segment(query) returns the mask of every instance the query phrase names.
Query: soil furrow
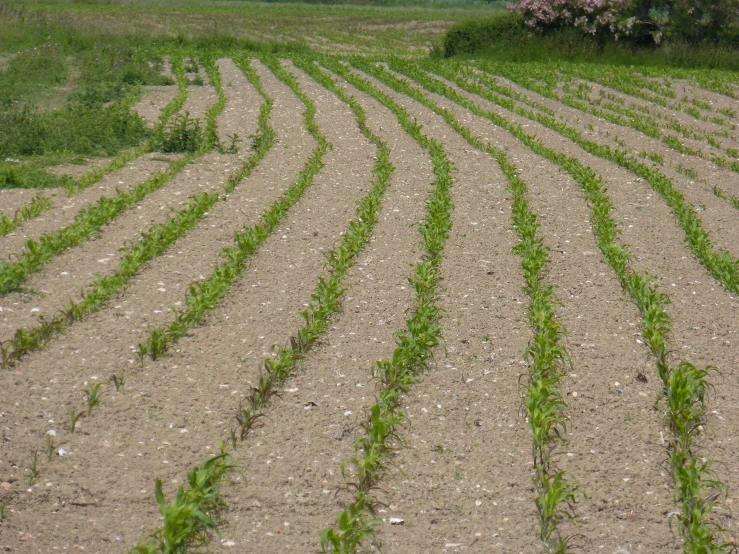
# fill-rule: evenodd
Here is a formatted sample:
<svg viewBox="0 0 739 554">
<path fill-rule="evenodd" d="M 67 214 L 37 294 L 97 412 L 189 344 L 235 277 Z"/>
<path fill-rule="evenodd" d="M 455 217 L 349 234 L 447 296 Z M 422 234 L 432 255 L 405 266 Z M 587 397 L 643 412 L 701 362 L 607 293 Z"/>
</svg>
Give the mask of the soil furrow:
<svg viewBox="0 0 739 554">
<path fill-rule="evenodd" d="M 712 379 L 716 386 L 716 396 L 709 399 L 709 409 L 712 413 L 708 423 L 708 434 L 699 439 L 700 450 L 710 459 L 716 459 L 727 465 L 714 468 L 728 486 L 731 499 L 739 485 L 739 469 L 730 461 L 739 459 L 739 439 L 732 435 L 732 427 L 739 419 L 739 388 L 736 384 L 736 368 L 739 361 L 739 344 L 733 336 L 737 331 L 733 314 L 739 304 L 734 296 L 726 292 L 720 284 L 707 275 L 684 241 L 684 235 L 665 203 L 649 186 L 629 172 L 607 161 L 588 154 L 569 141 L 532 121 L 521 119 L 520 123 L 529 125 L 527 131 L 535 134 L 547 146 L 575 157 L 595 170 L 609 183 L 609 194 L 615 206 L 613 215 L 623 230 L 622 242 L 630 245 L 634 256 L 634 270 L 655 275 L 661 287 L 673 301 L 667 310 L 671 317 L 676 358 L 687 360 L 697 365 L 713 364 L 719 369 Z M 504 111 L 478 97 L 473 97 L 483 108 L 500 113 Z M 735 529 L 737 524 L 724 513 L 719 516 L 719 520 Z M 510 119 L 516 120 L 516 116 L 507 114 Z M 658 243 L 653 237 L 661 237 Z"/>
<path fill-rule="evenodd" d="M 412 301 L 412 289 L 406 284 L 410 265 L 419 259 L 418 235 L 414 225 L 423 218 L 424 200 L 433 177 L 428 159 L 412 139 L 403 132 L 392 113 L 377 102 L 344 83 L 347 93 L 356 97 L 366 110 L 368 124 L 391 147 L 391 161 L 396 168 L 372 240 L 344 282 L 348 290 L 343 314 L 333 322 L 330 333 L 320 346 L 309 355 L 300 374 L 285 386 L 286 391 L 267 414 L 266 424 L 251 440 L 251 447 L 236 454 L 248 470 L 248 491 L 234 490 L 228 536 L 251 551 L 316 551 L 319 547 L 319 530 L 331 524 L 346 495 L 337 493 L 344 485 L 341 470 L 342 461 L 353 452 L 353 437 L 358 431 L 366 408 L 375 400 L 369 371 L 373 363 L 390 355 L 395 347 L 394 333 L 402 325 Z M 326 131 L 331 141 L 359 134 L 354 126 L 336 126 Z M 305 86 L 316 102 L 336 101 L 329 92 Z M 371 152 L 375 148 L 368 143 L 366 149 Z"/>
<path fill-rule="evenodd" d="M 209 107 L 217 102 L 218 98 L 217 93 L 214 87 L 206 85 L 198 86 L 188 85 L 187 99 L 180 112 L 182 114 L 189 113 L 189 117 L 193 119 L 198 119 L 204 122 L 206 118 L 206 112 Z"/>
<path fill-rule="evenodd" d="M 86 536 L 87 545 L 103 545 L 114 533 L 125 537 L 125 544 L 135 544 L 157 520 L 152 486 L 154 477 L 162 476 L 173 489 L 172 479 L 183 478 L 186 469 L 216 447 L 218 439 L 226 438 L 236 399 L 228 394 L 238 387 L 245 392 L 248 386 L 237 358 L 250 350 L 258 350 L 262 360 L 272 342 L 282 341 L 297 324 L 302 304 L 309 296 L 323 263 L 322 252 L 328 251 L 351 216 L 355 201 L 366 188 L 372 164 L 362 145 L 348 143 L 325 156 L 326 167 L 317 176 L 313 186 L 251 262 L 251 269 L 235 288 L 227 303 L 215 313 L 204 337 L 195 332 L 192 339 L 184 339 L 171 357 L 148 365 L 144 372 L 125 373 L 138 394 L 113 395 L 116 405 L 102 406 L 94 427 L 90 419 L 88 436 L 74 434 L 69 442 L 77 466 L 94 468 L 106 466 L 114 468 L 95 481 L 95 492 L 103 507 L 94 508 L 96 520 L 108 522 L 98 530 L 93 528 Z M 292 182 L 315 142 L 298 126 L 303 105 L 259 64 L 259 72 L 267 92 L 275 98 L 274 113 L 281 117 L 272 124 L 280 137 L 274 152 L 278 155 L 263 162 L 269 173 L 259 172 L 263 193 L 277 195 Z M 135 343 L 147 314 L 156 302 L 156 277 L 140 276 L 150 282 L 148 291 L 139 296 L 133 288 L 123 300 L 130 304 L 117 311 L 124 318 L 124 311 L 134 311 L 125 334 L 114 311 L 87 332 L 93 333 L 86 343 L 108 342 L 107 347 L 94 353 L 93 367 L 118 371 L 134 360 L 128 345 Z M 238 335 L 228 365 L 236 365 L 241 376 L 229 391 L 213 359 L 225 359 L 224 340 L 230 339 L 218 325 L 218 318 L 239 324 Z M 70 545 L 74 537 L 70 529 L 84 526 L 91 513 L 88 507 L 67 505 L 63 516 L 70 524 L 54 538 Z M 73 498 L 79 489 L 79 477 L 71 467 L 54 464 L 64 488 L 53 492 L 63 499 Z M 218 251 L 208 244 L 182 250 L 180 265 L 190 263 L 193 251 Z M 347 124 L 342 114 L 330 113 L 320 124 Z M 202 400 L 217 401 L 220 396 L 229 405 L 222 411 L 203 404 Z M 357 162 L 348 167 L 340 161 L 351 153 Z M 273 335 L 264 340 L 271 313 Z M 295 170 L 292 174 L 282 174 L 281 163 Z M 100 442 L 110 444 L 111 451 L 94 446 Z M 81 380 L 80 369 L 67 383 Z M 251 344 L 240 343 L 241 337 L 253 337 Z M 191 402 L 174 402 L 184 394 Z M 60 519 L 46 510 L 42 517 Z M 332 204 L 331 214 L 320 208 Z M 247 367 L 253 376 L 254 362 Z M 189 275 L 184 284 L 198 277 Z"/>
<path fill-rule="evenodd" d="M 132 109 L 142 117 L 146 121 L 147 125 L 152 126 L 158 122 L 161 110 L 178 94 L 178 90 L 177 86 L 168 85 L 170 86 L 145 86 L 142 97 L 138 102 L 133 105 Z"/>
<path fill-rule="evenodd" d="M 384 552 L 427 552 L 477 543 L 485 530 L 485 539 L 496 540 L 505 532 L 505 544 L 524 553 L 536 540 L 536 515 L 533 502 L 533 475 L 529 430 L 520 416 L 519 375 L 525 371 L 519 363 L 530 337 L 523 309 L 522 279 L 517 273 L 518 266 L 510 250 L 516 238 L 508 228 L 510 198 L 505 188 L 505 180 L 494 161 L 476 152 L 426 109 L 372 80 L 375 85 L 395 99 L 424 125 L 424 133 L 442 142 L 456 169 L 455 175 L 453 228 L 443 260 L 444 284 L 440 304 L 446 311 L 442 324 L 449 356 L 440 355 L 438 368 L 417 384 L 405 403 L 412 427 L 404 435 L 408 447 L 398 452 L 395 470 L 381 486 L 380 500 L 389 505 L 378 533 Z M 484 521 L 500 521 L 504 531 L 487 532 Z M 390 517 L 402 517 L 404 526 L 390 525 Z M 459 429 L 460 418 L 464 420 L 462 433 Z M 476 502 L 486 496 L 486 501 L 478 506 Z M 492 312 L 497 316 L 491 326 Z"/>
</svg>

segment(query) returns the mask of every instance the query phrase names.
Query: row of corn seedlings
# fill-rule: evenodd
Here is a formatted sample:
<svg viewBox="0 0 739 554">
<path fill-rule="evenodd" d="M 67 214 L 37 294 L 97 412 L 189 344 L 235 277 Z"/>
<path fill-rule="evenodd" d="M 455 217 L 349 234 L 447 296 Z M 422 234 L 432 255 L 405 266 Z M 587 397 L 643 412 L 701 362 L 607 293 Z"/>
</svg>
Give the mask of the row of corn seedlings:
<svg viewBox="0 0 739 554">
<path fill-rule="evenodd" d="M 90 416 L 94 410 L 99 406 L 102 398 L 101 383 L 88 383 L 88 388 L 82 392 L 86 406 L 84 409 L 80 410 L 71 407 L 68 412 L 68 419 L 64 429 L 70 433 L 74 433 L 77 425 L 81 418 Z M 53 461 L 55 452 L 58 452 L 59 448 L 66 444 L 66 441 L 55 442 L 56 431 L 49 431 L 45 436 L 45 441 L 44 452 L 47 464 L 49 464 Z M 29 488 L 34 486 L 43 470 L 39 467 L 39 450 L 33 449 L 30 462 L 27 468 L 27 483 Z"/>
<path fill-rule="evenodd" d="M 87 207 L 79 212 L 72 223 L 62 229 L 43 235 L 37 240 L 30 239 L 26 243 L 26 250 L 20 254 L 11 262 L 0 261 L 0 294 L 18 291 L 29 276 L 38 271 L 54 256 L 89 239 L 99 232 L 100 227 L 109 223 L 124 211 L 143 200 L 146 196 L 160 188 L 189 164 L 212 149 L 215 145 L 211 140 L 206 140 L 198 150 L 175 161 L 164 171 L 154 175 L 128 192 L 119 192 L 115 197 L 103 197 L 95 205 Z M 206 129 L 215 129 L 217 115 L 221 112 L 225 104 L 225 98 L 220 94 L 218 102 L 208 109 Z M 217 70 L 211 65 L 210 68 L 215 75 Z M 213 134 L 208 130 L 207 135 L 211 139 Z"/>
<path fill-rule="evenodd" d="M 675 516 L 680 522 L 685 552 L 723 552 L 732 545 L 725 539 L 727 531 L 714 522 L 711 514 L 725 488 L 712 469 L 714 463 L 700 456 L 695 450 L 694 439 L 702 430 L 705 423 L 705 399 L 710 386 L 706 379 L 711 368 L 698 368 L 685 361 L 670 363 L 670 322 L 664 307 L 670 302 L 668 296 L 660 291 L 649 275 L 635 271 L 631 264 L 631 254 L 618 239 L 620 232 L 618 225 L 610 215 L 613 208 L 607 195 L 605 182 L 591 169 L 573 158 L 545 147 L 539 140 L 525 132 L 522 127 L 484 109 L 408 63 L 402 68 L 408 75 L 430 91 L 444 95 L 479 116 L 484 117 L 508 131 L 534 152 L 554 162 L 567 171 L 580 185 L 591 208 L 594 234 L 605 259 L 614 270 L 624 289 L 632 297 L 642 316 L 642 333 L 656 361 L 656 369 L 664 385 L 660 398 L 665 414 L 665 424 L 669 431 L 669 460 L 675 487 L 675 500 L 681 511 Z M 449 112 L 427 100 L 426 104 L 451 122 L 455 119 Z M 458 130 L 463 136 L 470 132 L 463 128 Z"/>
<path fill-rule="evenodd" d="M 5 367 L 15 362 L 28 353 L 44 348 L 48 341 L 64 331 L 75 322 L 98 310 L 108 299 L 121 290 L 133 279 L 143 265 L 161 254 L 194 226 L 213 206 L 216 202 L 224 200 L 227 196 L 264 156 L 266 148 L 272 144 L 271 139 L 260 133 L 255 140 L 255 150 L 243 163 L 239 170 L 229 176 L 224 186 L 224 191 L 220 194 L 209 192 L 197 194 L 181 209 L 169 216 L 165 222 L 152 226 L 137 243 L 131 245 L 129 250 L 120 261 L 118 271 L 109 276 L 99 277 L 79 302 L 68 301 L 66 307 L 50 319 L 40 318 L 39 326 L 29 329 L 17 329 L 13 339 L 0 344 L 0 364 Z M 217 72 L 213 72 L 210 80 L 220 88 L 220 80 Z M 267 107 L 262 107 L 261 114 L 268 113 L 271 102 L 264 101 Z M 248 70 L 248 65 L 243 62 L 242 67 Z"/>
<path fill-rule="evenodd" d="M 34 196 L 27 204 L 15 211 L 14 215 L 10 218 L 4 213 L 0 215 L 0 237 L 5 236 L 13 231 L 19 226 L 29 220 L 37 217 L 51 208 L 52 204 L 51 198 L 42 194 Z"/>
<path fill-rule="evenodd" d="M 566 105 L 624 127 L 630 127 L 650 137 L 660 140 L 666 145 L 680 153 L 692 155 L 711 161 L 719 167 L 727 167 L 735 172 L 739 172 L 739 162 L 733 162 L 725 156 L 692 148 L 685 145 L 674 135 L 664 133 L 658 123 L 652 118 L 614 104 L 608 106 L 617 113 L 591 105 L 592 100 L 584 94 L 572 95 L 573 87 L 565 85 L 564 90 L 565 94 L 560 94 L 552 87 L 539 85 L 532 78 L 515 71 L 509 75 L 515 75 L 516 82 L 546 97 L 560 102 Z M 692 138 L 707 141 L 712 148 L 721 148 L 721 144 L 715 139 L 704 134 L 697 134 L 675 120 L 668 122 L 668 127 L 677 131 L 687 138 Z M 494 67 L 502 69 L 504 66 L 493 66 L 483 63 L 478 66 L 489 72 Z M 490 78 L 481 77 L 487 83 Z"/>
<path fill-rule="evenodd" d="M 520 258 L 525 282 L 524 291 L 530 299 L 528 311 L 533 337 L 525 355 L 529 372 L 525 387 L 525 404 L 528 422 L 532 432 L 533 442 L 532 450 L 537 495 L 535 500 L 539 519 L 540 537 L 549 552 L 562 553 L 567 552 L 567 543 L 557 529 L 559 522 L 568 515 L 567 506 L 576 500 L 578 488 L 575 482 L 563 472 L 555 470 L 552 460 L 556 445 L 564 440 L 566 433 L 566 404 L 559 390 L 560 379 L 569 363 L 569 354 L 563 341 L 566 331 L 556 317 L 554 307 L 557 303 L 553 286 L 544 283 L 544 276 L 550 263 L 548 249 L 537 232 L 539 226 L 538 217 L 529 206 L 527 198 L 527 185 L 518 175 L 518 170 L 502 150 L 486 144 L 460 123 L 452 113 L 437 106 L 420 91 L 385 71 L 377 70 L 371 63 L 354 61 L 355 66 L 380 79 L 395 90 L 420 102 L 442 116 L 448 124 L 474 147 L 491 155 L 506 176 L 509 190 L 513 196 L 512 209 L 512 223 L 519 237 L 519 243 L 513 249 Z"/>
<path fill-rule="evenodd" d="M 608 160 L 630 171 L 647 182 L 667 203 L 684 232 L 686 241 L 694 255 L 713 277 L 732 293 L 739 293 L 739 260 L 727 251 L 717 251 L 709 233 L 704 229 L 701 221 L 696 214 L 695 208 L 673 185 L 671 180 L 657 169 L 649 167 L 623 150 L 613 150 L 609 146 L 596 143 L 586 139 L 576 129 L 549 116 L 520 107 L 510 100 L 494 94 L 474 81 L 460 76 L 456 71 L 457 67 L 443 63 L 423 65 L 427 68 L 453 82 L 466 91 L 479 96 L 515 113 L 542 124 L 569 139 L 591 154 Z"/>
<path fill-rule="evenodd" d="M 168 324 L 151 329 L 146 339 L 137 345 L 137 351 L 142 361 L 147 355 L 155 360 L 166 352 L 169 345 L 183 336 L 191 329 L 199 325 L 207 313 L 213 309 L 225 296 L 234 282 L 246 267 L 249 260 L 274 231 L 287 213 L 312 185 L 314 177 L 323 166 L 322 158 L 330 146 L 315 122 L 315 107 L 311 100 L 301 91 L 290 74 L 281 69 L 274 59 L 265 58 L 265 62 L 285 81 L 307 107 L 304 116 L 306 128 L 316 141 L 317 145 L 293 184 L 260 216 L 260 223 L 245 228 L 235 233 L 235 245 L 225 248 L 221 253 L 222 259 L 208 279 L 191 283 L 185 298 L 185 309 L 176 311 L 174 319 Z M 270 100 L 264 105 L 259 117 L 259 133 L 255 143 L 255 150 L 262 158 L 272 146 L 275 136 L 268 122 L 272 104 Z M 266 94 L 257 74 L 250 68 L 242 64 L 242 68 L 249 79 L 266 99 Z"/>
<path fill-rule="evenodd" d="M 301 313 L 306 323 L 290 340 L 288 345 L 277 348 L 274 356 L 264 360 L 264 371 L 245 401 L 240 402 L 236 415 L 237 429 L 232 431 L 228 446 L 222 443 L 221 454 L 200 467 L 188 471 L 188 488 L 180 487 L 174 499 L 168 504 L 165 500 L 160 479 L 156 483 L 156 498 L 164 522 L 143 544 L 135 548 L 134 552 L 150 554 L 157 553 L 178 553 L 207 544 L 213 531 L 224 525 L 228 508 L 220 493 L 220 486 L 227 476 L 237 470 L 230 462 L 230 449 L 245 439 L 271 398 L 313 346 L 328 331 L 331 317 L 340 311 L 344 292 L 343 279 L 368 241 L 377 222 L 382 200 L 394 169 L 389 160 L 390 148 L 366 125 L 366 116 L 362 107 L 308 61 L 296 58 L 296 63 L 349 105 L 356 117 L 361 131 L 378 149 L 372 186 L 366 196 L 358 203 L 355 216 L 349 225 L 340 242 L 326 257 L 326 275 L 319 278 L 307 309 Z M 298 87 L 297 80 L 280 66 L 278 60 L 266 56 L 262 61 L 306 103 L 305 120 L 320 143 L 319 149 L 324 152 L 330 145 L 316 126 L 314 119 L 315 105 Z M 208 482 L 208 494 L 204 494 L 197 482 Z M 202 473 L 201 479 L 193 479 L 198 472 Z"/>
<path fill-rule="evenodd" d="M 377 502 L 372 494 L 387 467 L 392 450 L 401 441 L 399 428 L 405 421 L 402 405 L 402 396 L 419 380 L 431 361 L 434 350 L 441 342 L 440 310 L 436 303 L 443 249 L 451 228 L 452 198 L 452 166 L 441 144 L 427 137 L 421 130 L 421 126 L 400 106 L 389 97 L 349 71 L 341 64 L 324 57 L 323 63 L 359 89 L 371 95 L 395 114 L 404 130 L 430 155 L 435 177 L 426 204 L 426 217 L 419 227 L 423 257 L 415 266 L 408 280 L 416 292 L 416 302 L 405 329 L 396 333 L 396 347 L 390 359 L 377 362 L 371 370 L 378 386 L 376 403 L 369 409 L 366 422 L 362 425 L 364 433 L 355 439 L 356 455 L 344 461 L 344 466 L 352 465 L 356 477 L 350 485 L 354 491 L 353 498 L 337 516 L 337 526 L 322 530 L 321 541 L 323 552 L 354 553 L 363 541 L 374 540 L 375 509 Z"/>
</svg>

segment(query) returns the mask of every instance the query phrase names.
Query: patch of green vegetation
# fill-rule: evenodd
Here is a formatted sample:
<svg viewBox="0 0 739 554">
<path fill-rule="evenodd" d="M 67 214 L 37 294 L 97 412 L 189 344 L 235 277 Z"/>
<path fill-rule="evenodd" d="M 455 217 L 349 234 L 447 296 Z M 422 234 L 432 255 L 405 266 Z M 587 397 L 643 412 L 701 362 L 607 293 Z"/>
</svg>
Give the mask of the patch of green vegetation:
<svg viewBox="0 0 739 554">
<path fill-rule="evenodd" d="M 691 45 L 677 41 L 663 43 L 660 47 L 637 47 L 604 38 L 598 40 L 582 34 L 578 29 L 568 28 L 542 34 L 530 31 L 520 16 L 509 13 L 498 13 L 486 18 L 478 17 L 457 23 L 448 29 L 441 46 L 433 51 L 433 55 L 448 57 L 473 55 L 498 61 L 521 62 L 566 61 L 630 66 L 634 65 L 645 66 L 739 70 L 739 56 L 735 47 L 710 44 Z"/>
<path fill-rule="evenodd" d="M 24 51 L 10 61 L 6 69 L 0 72 L 0 109 L 18 102 L 30 100 L 37 97 L 43 92 L 53 87 L 61 85 L 68 77 L 68 67 L 58 48 L 50 44 L 46 44 L 39 47 Z"/>
</svg>

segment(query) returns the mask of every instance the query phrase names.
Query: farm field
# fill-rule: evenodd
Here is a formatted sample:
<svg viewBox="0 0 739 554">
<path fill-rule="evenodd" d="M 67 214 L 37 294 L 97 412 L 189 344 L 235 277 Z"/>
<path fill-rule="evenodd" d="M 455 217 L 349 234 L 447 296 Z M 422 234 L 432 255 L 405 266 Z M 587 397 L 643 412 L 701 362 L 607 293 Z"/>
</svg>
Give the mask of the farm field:
<svg viewBox="0 0 739 554">
<path fill-rule="evenodd" d="M 10 115 L 21 100 L 114 118 L 123 142 L 87 155 L 20 149 L 0 165 L 0 546 L 6 552 L 295 552 L 716 553 L 737 551 L 736 493 L 739 489 L 739 76 L 732 72 L 568 63 L 515 63 L 429 57 L 438 35 L 464 11 L 381 11 L 368 23 L 346 7 L 355 27 L 336 32 L 339 8 L 316 8 L 303 36 L 297 23 L 278 28 L 295 40 L 243 30 L 242 40 L 282 40 L 269 49 L 247 42 L 214 45 L 185 38 L 142 46 L 124 62 L 146 82 L 81 102 L 102 88 L 88 85 L 104 54 L 84 57 L 54 81 L 25 92 L 11 77 L 23 55 L 41 64 L 46 50 L 22 51 L 0 58 L 0 106 Z M 111 37 L 144 20 L 158 34 L 154 7 L 117 22 L 116 11 L 52 4 L 35 8 L 81 25 L 111 25 Z M 277 6 L 281 17 L 300 18 L 304 7 Z M 160 25 L 198 25 L 172 15 Z M 1 152 L 14 152 L 11 139 L 0 139 Z M 211 25 L 226 9 L 207 14 Z"/>
</svg>

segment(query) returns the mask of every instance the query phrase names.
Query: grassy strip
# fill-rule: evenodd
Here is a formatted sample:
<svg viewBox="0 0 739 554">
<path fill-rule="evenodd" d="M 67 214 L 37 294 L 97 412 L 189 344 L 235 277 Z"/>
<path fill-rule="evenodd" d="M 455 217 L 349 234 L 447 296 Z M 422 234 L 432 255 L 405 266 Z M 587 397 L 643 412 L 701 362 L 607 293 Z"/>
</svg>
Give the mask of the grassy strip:
<svg viewBox="0 0 739 554">
<path fill-rule="evenodd" d="M 173 162 L 167 170 L 154 175 L 128 192 L 120 192 L 114 197 L 103 197 L 94 205 L 81 210 L 70 225 L 34 240 L 27 240 L 26 250 L 10 263 L 0 261 L 0 294 L 18 291 L 29 276 L 43 267 L 47 261 L 65 250 L 88 240 L 97 233 L 102 226 L 109 223 L 122 212 L 141 201 L 149 194 L 159 189 L 186 166 L 212 149 L 215 145 L 207 139 L 197 151 Z M 206 119 L 206 129 L 215 128 L 217 115 L 221 112 L 225 104 L 225 99 L 221 96 L 218 102 L 209 108 Z M 212 132 L 206 132 L 208 138 L 212 136 Z"/>
<path fill-rule="evenodd" d="M 221 255 L 223 259 L 216 267 L 210 277 L 204 281 L 196 281 L 190 285 L 185 300 L 185 310 L 175 312 L 174 320 L 165 326 L 152 328 L 147 339 L 137 345 L 137 350 L 142 362 L 147 355 L 155 360 L 165 352 L 169 344 L 184 336 L 190 329 L 198 325 L 202 320 L 225 296 L 233 283 L 245 268 L 248 261 L 258 248 L 272 233 L 288 210 L 295 204 L 310 185 L 316 172 L 322 167 L 321 159 L 327 147 L 325 138 L 322 145 L 319 138 L 323 138 L 313 120 L 314 107 L 310 113 L 306 112 L 306 124 L 320 144 L 306 164 L 298 179 L 261 217 L 262 223 L 245 228 L 235 234 L 235 245 L 222 250 Z M 250 82 L 257 90 L 264 101 L 260 110 L 257 133 L 253 142 L 253 152 L 238 174 L 229 179 L 224 188 L 226 194 L 232 192 L 239 181 L 247 177 L 273 146 L 276 134 L 269 123 L 273 102 L 264 89 L 258 75 L 249 64 L 248 59 L 242 58 L 237 62 Z"/>
<path fill-rule="evenodd" d="M 577 130 L 544 114 L 539 114 L 518 106 L 512 101 L 492 93 L 483 86 L 458 76 L 453 65 L 438 63 L 424 66 L 452 81 L 468 92 L 476 94 L 517 114 L 538 122 L 568 138 L 588 152 L 617 164 L 647 181 L 656 192 L 660 194 L 670 208 L 685 234 L 685 239 L 694 255 L 713 277 L 732 293 L 739 294 L 739 260 L 727 251 L 717 251 L 709 233 L 704 229 L 701 220 L 697 217 L 695 208 L 673 185 L 671 180 L 657 169 L 647 166 L 623 150 L 613 150 L 606 145 L 601 145 L 585 139 Z M 490 114 L 504 123 L 500 125 L 507 129 L 513 125 L 496 114 Z"/>
<path fill-rule="evenodd" d="M 575 159 L 547 148 L 536 138 L 525 133 L 519 125 L 507 121 L 501 116 L 484 110 L 449 87 L 414 67 L 405 65 L 401 68 L 429 90 L 448 97 L 477 115 L 488 119 L 507 130 L 533 151 L 558 164 L 570 174 L 582 188 L 591 207 L 594 234 L 605 259 L 614 270 L 624 288 L 630 295 L 640 311 L 644 338 L 656 360 L 657 371 L 664 385 L 661 395 L 665 408 L 665 423 L 670 432 L 669 447 L 670 465 L 675 483 L 675 500 L 682 510 L 675 516 L 680 522 L 685 552 L 720 552 L 732 544 L 720 537 L 728 532 L 713 521 L 711 514 L 721 492 L 725 492 L 725 487 L 716 477 L 712 469 L 713 463 L 695 453 L 693 439 L 704 426 L 705 395 L 710 386 L 706 379 L 711 368 L 697 368 L 684 360 L 670 365 L 670 326 L 665 307 L 669 302 L 668 296 L 661 292 L 648 274 L 636 272 L 631 265 L 631 256 L 626 247 L 618 241 L 620 230 L 611 215 L 613 207 L 608 198 L 604 181 L 592 170 Z M 450 121 L 456 120 L 451 113 L 426 99 L 425 103 Z M 459 132 L 464 135 L 470 132 L 463 128 Z"/>
<path fill-rule="evenodd" d="M 146 153 L 154 150 L 156 143 L 153 138 L 141 145 L 121 153 L 108 163 L 63 186 L 70 196 L 88 188 L 99 181 L 106 175 L 124 166 L 131 161 Z M 177 81 L 178 93 L 164 108 L 160 115 L 158 126 L 165 127 L 170 118 L 182 108 L 187 98 L 187 83 L 182 65 L 182 55 L 172 57 L 172 69 Z"/>
<path fill-rule="evenodd" d="M 563 441 L 566 434 L 566 404 L 559 390 L 559 381 L 571 359 L 562 339 L 567 332 L 556 316 L 554 307 L 557 303 L 553 286 L 544 283 L 544 276 L 551 261 L 542 238 L 536 235 L 539 227 L 538 217 L 529 206 L 527 198 L 527 185 L 518 175 L 518 170 L 502 150 L 486 144 L 462 125 L 450 112 L 439 107 L 418 90 L 385 71 L 379 70 L 370 63 L 355 61 L 355 66 L 381 79 L 397 91 L 413 98 L 443 117 L 448 124 L 474 147 L 491 155 L 506 176 L 509 190 L 513 196 L 512 209 L 512 222 L 520 240 L 513 250 L 520 256 L 525 282 L 524 291 L 529 297 L 529 322 L 534 335 L 526 353 L 529 374 L 526 386 L 525 403 L 533 439 L 533 457 L 537 490 L 536 502 L 540 527 L 540 538 L 550 553 L 565 553 L 568 545 L 557 529 L 561 520 L 570 515 L 567 510 L 568 505 L 576 500 L 579 488 L 565 473 L 554 469 L 552 459 L 555 446 Z"/>
<path fill-rule="evenodd" d="M 239 440 L 244 440 L 270 399 L 320 337 L 328 331 L 331 317 L 339 311 L 345 290 L 342 283 L 347 272 L 353 265 L 359 253 L 368 242 L 378 218 L 382 200 L 394 169 L 389 160 L 390 148 L 366 126 L 366 114 L 357 102 L 336 85 L 334 81 L 303 59 L 296 59 L 295 63 L 309 73 L 325 87 L 336 94 L 349 105 L 356 116 L 361 133 L 378 148 L 372 185 L 367 195 L 358 203 L 356 213 L 339 245 L 327 255 L 326 270 L 328 276 L 320 277 L 307 309 L 302 314 L 306 324 L 291 338 L 289 345 L 276 349 L 275 356 L 264 360 L 264 371 L 246 401 L 240 404 L 236 417 L 239 428 L 232 432 L 229 448 L 235 447 Z M 157 485 L 157 501 L 164 518 L 163 526 L 152 535 L 145 544 L 133 550 L 143 554 L 166 553 L 171 554 L 188 552 L 194 547 L 207 545 L 208 534 L 224 524 L 223 516 L 228 508 L 220 495 L 216 496 L 217 502 L 213 502 L 194 491 L 188 499 L 188 490 L 178 491 L 177 497 L 169 504 L 165 504 L 159 479 Z M 305 119 L 311 122 L 310 127 L 320 135 L 324 153 L 329 144 L 317 128 L 313 119 L 315 106 L 300 90 L 294 77 L 279 66 L 279 61 L 265 57 L 264 62 L 306 102 Z M 205 514 L 205 518 L 193 518 L 194 508 Z M 176 537 L 178 541 L 163 541 L 162 537 Z M 222 446 L 222 455 L 227 456 L 226 447 Z"/>
<path fill-rule="evenodd" d="M 13 217 L 9 219 L 6 214 L 0 214 L 0 237 L 5 236 L 27 221 L 35 218 L 51 208 L 52 202 L 50 198 L 44 195 L 40 194 L 33 197 L 26 205 L 21 208 L 17 209 Z"/>
<path fill-rule="evenodd" d="M 336 527 L 323 530 L 321 536 L 322 552 L 350 553 L 355 551 L 363 541 L 374 540 L 374 527 L 377 500 L 371 494 L 386 469 L 393 447 L 391 443 L 400 441 L 399 427 L 405 420 L 401 401 L 403 396 L 421 377 L 433 355 L 433 349 L 441 343 L 440 309 L 436 304 L 443 248 L 451 228 L 452 199 L 451 192 L 453 181 L 451 174 L 452 166 L 441 144 L 427 137 L 421 130 L 421 126 L 400 106 L 389 97 L 333 60 L 325 58 L 323 63 L 361 90 L 371 95 L 393 112 L 403 128 L 430 155 L 434 169 L 433 187 L 426 201 L 426 217 L 419 227 L 423 257 L 416 265 L 409 280 L 416 293 L 416 302 L 411 318 L 406 321 L 406 328 L 396 334 L 396 347 L 390 360 L 378 361 L 372 372 L 379 384 L 378 402 L 370 408 L 367 420 L 363 425 L 364 434 L 355 439 L 356 456 L 345 460 L 344 466 L 350 465 L 355 469 L 356 479 L 351 485 L 355 492 L 353 500 L 338 514 Z"/>
</svg>

